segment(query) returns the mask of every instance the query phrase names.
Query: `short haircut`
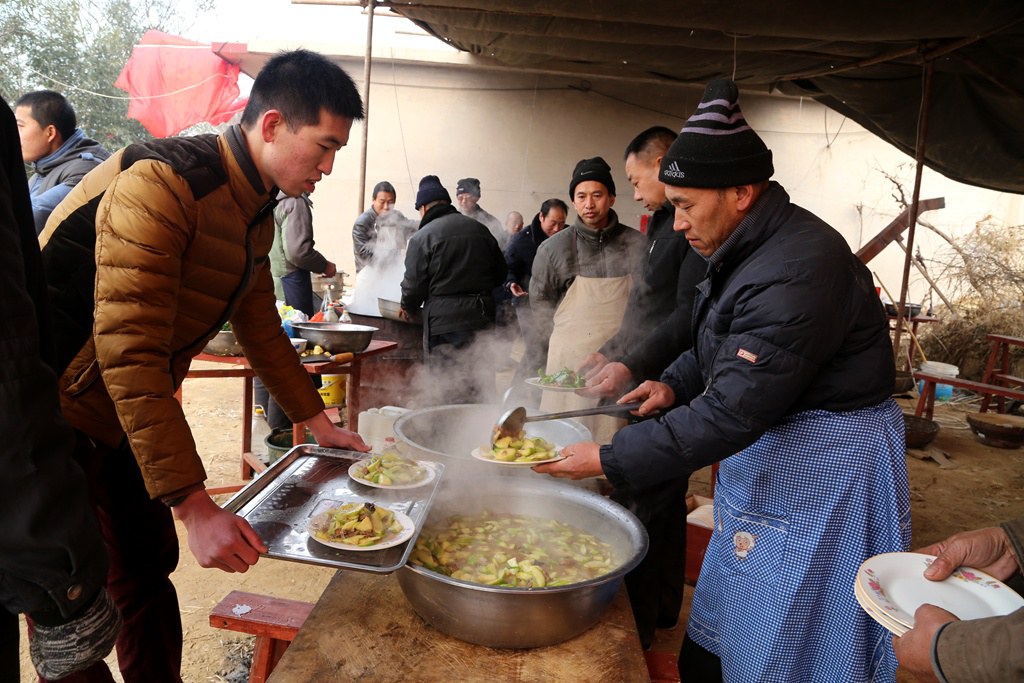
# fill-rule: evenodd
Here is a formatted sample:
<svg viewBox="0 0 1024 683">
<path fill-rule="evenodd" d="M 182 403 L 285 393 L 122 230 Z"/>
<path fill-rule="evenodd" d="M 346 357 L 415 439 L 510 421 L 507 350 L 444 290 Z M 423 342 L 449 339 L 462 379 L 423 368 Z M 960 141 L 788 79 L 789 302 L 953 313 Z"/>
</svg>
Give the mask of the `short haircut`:
<svg viewBox="0 0 1024 683">
<path fill-rule="evenodd" d="M 267 62 L 254 81 L 249 98 L 241 119 L 242 128 L 249 129 L 255 125 L 261 115 L 272 108 L 280 111 L 289 128 L 294 131 L 304 126 L 319 124 L 322 109 L 337 116 L 352 120 L 361 120 L 364 116 L 362 100 L 351 78 L 335 63 L 318 53 L 302 49 L 280 53 Z"/>
<path fill-rule="evenodd" d="M 546 216 L 550 212 L 552 208 L 560 208 L 568 216 L 568 207 L 566 203 L 560 199 L 556 198 L 551 198 L 544 201 L 541 206 L 540 211 L 541 215 Z"/>
<path fill-rule="evenodd" d="M 664 154 L 677 138 L 677 134 L 669 128 L 662 126 L 655 126 L 645 130 L 636 136 L 626 147 L 623 159 L 628 159 L 631 154 L 640 157 L 652 157 Z"/>
<path fill-rule="evenodd" d="M 393 185 L 388 181 L 379 181 L 373 188 L 371 197 L 375 199 L 380 192 L 384 192 L 392 194 L 397 198 L 397 194 Z"/>
<path fill-rule="evenodd" d="M 15 108 L 22 106 L 27 107 L 31 110 L 31 116 L 43 127 L 53 125 L 65 141 L 74 134 L 77 127 L 77 120 L 75 111 L 65 97 L 60 93 L 50 90 L 41 90 L 22 95 L 15 103 Z"/>
</svg>

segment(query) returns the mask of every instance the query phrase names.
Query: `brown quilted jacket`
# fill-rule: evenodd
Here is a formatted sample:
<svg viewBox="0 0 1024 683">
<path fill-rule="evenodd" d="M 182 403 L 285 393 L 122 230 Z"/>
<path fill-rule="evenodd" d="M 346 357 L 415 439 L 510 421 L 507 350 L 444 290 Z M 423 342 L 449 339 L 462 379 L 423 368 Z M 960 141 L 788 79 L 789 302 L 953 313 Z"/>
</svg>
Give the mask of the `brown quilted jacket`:
<svg viewBox="0 0 1024 683">
<path fill-rule="evenodd" d="M 88 174 L 55 210 L 40 238 L 64 371 L 61 381 L 62 410 L 70 423 L 96 441 L 114 447 L 127 437 L 137 458 L 150 496 L 164 498 L 202 483 L 207 476 L 180 404 L 174 397 L 193 359 L 228 319 L 253 368 L 292 419 L 301 422 L 323 410 L 323 402 L 311 384 L 281 326 L 276 307 L 268 255 L 273 240 L 272 191 L 264 188 L 238 127 L 223 134 L 159 140 L 125 148 Z"/>
</svg>

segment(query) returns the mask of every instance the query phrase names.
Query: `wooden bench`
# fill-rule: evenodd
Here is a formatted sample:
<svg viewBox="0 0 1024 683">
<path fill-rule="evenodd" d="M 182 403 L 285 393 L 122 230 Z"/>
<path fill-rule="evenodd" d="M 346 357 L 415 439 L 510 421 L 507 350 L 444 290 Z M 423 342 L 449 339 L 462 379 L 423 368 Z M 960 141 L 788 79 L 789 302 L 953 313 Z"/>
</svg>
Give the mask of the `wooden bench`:
<svg viewBox="0 0 1024 683">
<path fill-rule="evenodd" d="M 916 416 L 924 415 L 927 419 L 932 419 L 934 406 L 936 386 L 942 384 L 965 389 L 990 399 L 994 396 L 1024 401 L 1024 389 L 1020 389 L 941 375 L 936 375 L 919 371 L 914 373 L 915 378 L 924 382 L 915 411 Z"/>
<path fill-rule="evenodd" d="M 1016 377 L 1009 373 L 1011 347 L 1024 347 L 1024 339 L 996 334 L 988 334 L 987 337 L 990 343 L 990 352 L 982 379 L 984 383 L 1016 389 L 1024 388 L 1024 378 Z M 1004 396 L 996 395 L 997 412 L 1004 413 L 1006 409 Z M 993 397 L 992 395 L 985 395 L 979 412 L 987 412 Z"/>
<path fill-rule="evenodd" d="M 214 607 L 208 620 L 213 627 L 255 635 L 256 639 L 249 679 L 249 683 L 265 683 L 270 674 L 309 615 L 313 607 L 312 603 L 239 591 L 232 591 Z"/>
</svg>

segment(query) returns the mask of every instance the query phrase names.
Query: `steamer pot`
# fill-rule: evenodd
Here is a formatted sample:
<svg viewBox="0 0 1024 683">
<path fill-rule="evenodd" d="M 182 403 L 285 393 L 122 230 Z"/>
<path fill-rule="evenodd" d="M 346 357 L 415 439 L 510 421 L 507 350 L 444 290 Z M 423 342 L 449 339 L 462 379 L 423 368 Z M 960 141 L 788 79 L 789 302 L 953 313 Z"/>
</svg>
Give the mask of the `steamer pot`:
<svg viewBox="0 0 1024 683">
<path fill-rule="evenodd" d="M 621 564 L 609 574 L 581 583 L 549 588 L 506 588 L 476 584 L 455 579 L 409 564 L 398 571 L 396 575 L 403 592 L 417 614 L 436 629 L 461 640 L 490 647 L 509 648 L 530 648 L 548 646 L 570 639 L 594 625 L 609 607 L 621 585 L 623 576 L 638 564 L 648 549 L 647 533 L 635 516 L 617 503 L 595 493 L 550 479 L 516 479 L 514 486 L 503 476 L 446 480 L 428 517 L 427 524 L 442 524 L 451 513 L 474 514 L 484 511 L 528 514 L 537 517 L 558 519 L 611 544 Z"/>
</svg>

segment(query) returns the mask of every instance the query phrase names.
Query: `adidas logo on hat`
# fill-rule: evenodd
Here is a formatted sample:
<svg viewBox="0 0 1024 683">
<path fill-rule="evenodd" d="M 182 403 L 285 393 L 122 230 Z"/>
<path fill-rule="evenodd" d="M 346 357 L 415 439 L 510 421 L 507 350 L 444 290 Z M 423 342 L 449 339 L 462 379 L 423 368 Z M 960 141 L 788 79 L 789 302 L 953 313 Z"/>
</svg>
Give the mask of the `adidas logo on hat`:
<svg viewBox="0 0 1024 683">
<path fill-rule="evenodd" d="M 661 171 L 662 174 L 666 176 L 678 179 L 682 179 L 686 177 L 685 172 L 679 168 L 678 162 L 672 161 L 668 166 Z"/>
</svg>

